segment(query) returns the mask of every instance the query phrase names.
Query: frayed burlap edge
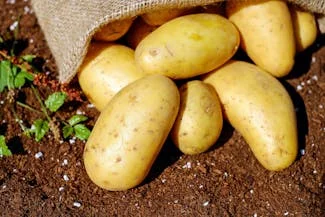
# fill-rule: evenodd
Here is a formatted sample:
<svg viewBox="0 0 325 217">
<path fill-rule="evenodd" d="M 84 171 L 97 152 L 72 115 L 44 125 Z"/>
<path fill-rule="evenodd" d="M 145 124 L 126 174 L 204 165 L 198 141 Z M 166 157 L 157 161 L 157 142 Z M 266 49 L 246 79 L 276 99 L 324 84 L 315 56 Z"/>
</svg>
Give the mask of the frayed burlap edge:
<svg viewBox="0 0 325 217">
<path fill-rule="evenodd" d="M 106 24 L 114 21 L 133 17 L 146 12 L 159 9 L 192 7 L 200 5 L 205 5 L 222 1 L 224 0 L 143 0 L 54 0 L 32 0 L 32 5 L 51 51 L 55 59 L 59 72 L 59 81 L 62 83 L 67 83 L 71 81 L 76 74 L 87 52 L 89 44 L 94 33 L 101 27 Z M 293 2 L 299 6 L 313 12 L 325 14 L 325 5 L 323 0 L 287 0 Z"/>
</svg>

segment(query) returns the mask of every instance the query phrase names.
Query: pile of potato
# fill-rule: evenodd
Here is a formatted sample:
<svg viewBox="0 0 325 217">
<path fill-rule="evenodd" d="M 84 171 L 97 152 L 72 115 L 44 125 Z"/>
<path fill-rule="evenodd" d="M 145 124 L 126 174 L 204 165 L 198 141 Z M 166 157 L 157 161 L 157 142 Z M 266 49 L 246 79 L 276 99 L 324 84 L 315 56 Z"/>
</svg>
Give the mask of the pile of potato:
<svg viewBox="0 0 325 217">
<path fill-rule="evenodd" d="M 80 86 L 88 98 L 101 113 L 86 144 L 83 157 L 86 170 L 91 180 L 100 187 L 113 191 L 133 188 L 144 180 L 168 136 L 184 154 L 198 154 L 208 150 L 219 138 L 223 124 L 223 120 L 227 120 L 243 137 L 260 163 L 267 169 L 277 171 L 286 168 L 292 164 L 296 158 L 298 148 L 296 118 L 295 110 L 290 96 L 277 78 L 287 75 L 292 69 L 296 52 L 301 52 L 315 41 L 317 34 L 317 28 L 313 14 L 306 12 L 287 4 L 285 1 L 265 0 L 258 1 L 254 0 L 241 1 L 231 0 L 224 5 L 219 4 L 196 8 L 155 11 L 136 18 L 110 23 L 95 34 L 84 62 L 78 74 Z M 240 46 L 255 64 L 232 59 Z"/>
</svg>

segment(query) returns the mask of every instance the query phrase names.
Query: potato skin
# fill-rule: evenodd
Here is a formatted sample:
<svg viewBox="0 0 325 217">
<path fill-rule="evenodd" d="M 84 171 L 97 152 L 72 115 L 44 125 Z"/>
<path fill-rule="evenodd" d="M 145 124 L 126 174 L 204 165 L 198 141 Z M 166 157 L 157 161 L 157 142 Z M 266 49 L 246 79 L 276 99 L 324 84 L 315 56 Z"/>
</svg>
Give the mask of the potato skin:
<svg viewBox="0 0 325 217">
<path fill-rule="evenodd" d="M 220 135 L 223 124 L 222 114 L 219 99 L 213 87 L 198 80 L 193 80 L 184 84 L 179 88 L 180 92 L 181 100 L 179 112 L 171 132 L 171 138 L 174 143 L 183 153 L 191 155 L 202 153 L 206 151 L 214 144 L 215 144 Z"/>
<path fill-rule="evenodd" d="M 181 79 L 193 77 L 210 71 L 218 67 L 223 64 L 234 55 L 239 45 L 239 33 L 233 24 L 225 18 L 219 15 L 213 14 L 193 14 L 176 18 L 166 23 L 159 27 L 142 40 L 135 51 L 135 57 L 137 66 L 146 73 L 151 74 L 161 74 L 174 79 Z"/>
<path fill-rule="evenodd" d="M 129 189 L 139 184 L 144 180 L 168 135 L 176 118 L 178 112 L 180 96 L 177 88 L 173 81 L 166 77 L 161 75 L 149 75 L 134 82 L 121 90 L 110 102 L 100 115 L 85 146 L 83 157 L 86 170 L 91 180 L 96 184 L 102 188 L 113 191 Z"/>
<path fill-rule="evenodd" d="M 272 74 L 273 76 L 280 77 L 287 75 L 291 70 L 294 64 L 295 50 L 295 40 L 292 22 L 288 7 L 285 1 L 277 0 L 262 0 L 258 1 L 254 0 L 246 0 L 242 1 L 232 0 L 226 1 L 226 10 L 228 18 L 237 26 L 241 35 L 241 47 L 246 51 L 248 55 L 254 62 L 258 66 Z"/>
<path fill-rule="evenodd" d="M 300 52 L 304 50 L 314 43 L 317 37 L 317 26 L 315 18 L 313 14 L 309 12 L 305 11 L 302 10 L 292 5 L 289 6 L 292 19 L 294 29 L 296 45 L 297 52 Z"/>
<path fill-rule="evenodd" d="M 144 73 L 137 69 L 134 58 L 134 51 L 126 46 L 110 43 L 92 42 L 84 61 L 78 73 L 78 80 L 81 88 L 91 103 L 93 103 L 98 110 L 102 111 L 106 105 L 117 92 L 130 83 L 144 76 Z"/>
<path fill-rule="evenodd" d="M 98 41 L 111 42 L 117 40 L 126 34 L 133 22 L 133 18 L 129 19 L 127 19 L 115 21 L 104 26 L 94 34 L 93 39 Z"/>
<path fill-rule="evenodd" d="M 210 73 L 203 77 L 203 81 L 212 85 L 216 90 L 222 104 L 224 113 L 230 123 L 244 138 L 258 160 L 266 169 L 276 171 L 286 168 L 292 164 L 296 158 L 298 146 L 296 116 L 293 104 L 289 95 L 285 89 L 277 79 L 258 67 L 249 63 L 238 61 L 231 61 L 220 68 Z"/>
<path fill-rule="evenodd" d="M 183 8 L 175 8 L 173 9 L 168 9 L 158 10 L 146 13 L 141 15 L 141 17 L 148 25 L 153 26 L 159 26 L 169 21 L 186 13 L 189 9 Z"/>
</svg>

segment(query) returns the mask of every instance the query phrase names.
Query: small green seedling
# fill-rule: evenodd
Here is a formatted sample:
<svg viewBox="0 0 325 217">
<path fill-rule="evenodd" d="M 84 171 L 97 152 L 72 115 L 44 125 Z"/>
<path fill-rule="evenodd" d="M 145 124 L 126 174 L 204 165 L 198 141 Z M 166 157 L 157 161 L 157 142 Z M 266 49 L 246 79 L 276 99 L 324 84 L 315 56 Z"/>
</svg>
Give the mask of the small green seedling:
<svg viewBox="0 0 325 217">
<path fill-rule="evenodd" d="M 85 121 L 89 118 L 83 115 L 74 115 L 68 120 L 68 124 L 65 125 L 62 130 L 63 130 L 63 136 L 64 138 L 68 138 L 69 136 L 73 135 L 81 140 L 87 140 L 90 134 L 90 131 L 85 125 L 80 122 L 84 122 Z"/>
<path fill-rule="evenodd" d="M 4 156 L 11 156 L 12 154 L 12 153 L 9 149 L 7 145 L 6 146 L 5 137 L 1 135 L 0 136 L 0 158 L 2 158 Z"/>
</svg>

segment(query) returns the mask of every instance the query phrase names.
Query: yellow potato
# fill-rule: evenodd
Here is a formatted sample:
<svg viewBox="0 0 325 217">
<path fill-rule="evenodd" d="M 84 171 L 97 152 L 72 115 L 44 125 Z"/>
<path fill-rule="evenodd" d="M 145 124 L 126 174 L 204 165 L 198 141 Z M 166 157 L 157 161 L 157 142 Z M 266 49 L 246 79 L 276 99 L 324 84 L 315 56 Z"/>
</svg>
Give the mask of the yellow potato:
<svg viewBox="0 0 325 217">
<path fill-rule="evenodd" d="M 94 34 L 93 39 L 98 41 L 102 41 L 111 42 L 117 40 L 123 36 L 129 29 L 133 22 L 133 18 L 131 19 L 127 19 L 115 21 L 104 26 L 98 31 Z"/>
<path fill-rule="evenodd" d="M 126 35 L 127 44 L 132 48 L 135 49 L 137 46 L 142 40 L 144 38 L 150 33 L 156 29 L 158 27 L 154 26 L 151 26 L 146 23 L 140 18 L 136 20 L 135 20 L 133 24 Z"/>
<path fill-rule="evenodd" d="M 248 55 L 254 62 L 254 63 L 270 73 L 274 76 L 279 77 L 287 75 L 291 70 L 294 64 L 295 50 L 295 40 L 290 13 L 285 1 L 273 0 L 259 0 L 261 1 L 251 0 L 240 1 L 234 0 L 230 0 L 226 2 L 226 9 L 229 20 L 233 22 L 238 28 L 241 35 L 241 45 Z"/>
<path fill-rule="evenodd" d="M 81 88 L 91 103 L 93 103 L 98 110 L 102 111 L 106 105 L 117 92 L 130 83 L 144 76 L 144 73 L 137 69 L 134 58 L 134 51 L 126 46 L 115 44 L 93 42 L 90 46 L 86 57 L 78 73 L 78 79 Z"/>
<path fill-rule="evenodd" d="M 317 37 L 317 26 L 315 18 L 313 14 L 309 12 L 305 11 L 302 10 L 292 5 L 290 5 L 290 10 L 293 24 L 296 42 L 296 48 L 298 52 L 300 52 L 304 50 L 308 47 L 313 44 Z"/>
<path fill-rule="evenodd" d="M 135 57 L 137 66 L 146 73 L 151 74 L 161 74 L 174 79 L 181 79 L 193 77 L 202 74 L 206 73 L 222 65 L 234 55 L 239 45 L 239 33 L 233 24 L 225 18 L 219 15 L 213 14 L 194 14 L 176 18 L 164 24 L 156 29 L 140 42 L 135 51 Z"/>
<path fill-rule="evenodd" d="M 181 99 L 179 113 L 173 127 L 171 134 L 172 141 L 183 153 L 192 155 L 201 153 L 207 151 L 216 142 L 220 135 L 222 129 L 223 123 L 221 108 L 218 97 L 213 87 L 198 80 L 193 80 L 184 84 L 179 88 Z"/>
<path fill-rule="evenodd" d="M 216 90 L 221 102 L 225 115 L 230 123 L 244 138 L 258 160 L 266 169 L 277 171 L 286 168 L 292 164 L 296 158 L 298 146 L 296 116 L 293 104 L 289 95 L 286 90 L 277 79 L 265 71 L 254 65 L 249 63 L 238 61 L 231 61 L 220 68 L 211 72 L 203 77 L 203 81 L 212 85 Z"/>
<path fill-rule="evenodd" d="M 182 8 L 175 8 L 173 9 L 168 9 L 158 10 L 146 13 L 141 15 L 141 17 L 148 25 L 155 26 L 159 26 L 169 21 L 186 13 L 188 9 Z"/>
<path fill-rule="evenodd" d="M 83 158 L 85 167 L 88 175 L 93 182 L 102 188 L 113 191 L 129 189 L 136 186 L 142 182 L 148 173 L 171 129 L 176 118 L 178 112 L 180 96 L 177 88 L 173 81 L 166 77 L 161 75 L 150 75 L 136 81 L 124 88 L 115 96 L 101 113 L 97 121 L 85 146 Z"/>
</svg>

